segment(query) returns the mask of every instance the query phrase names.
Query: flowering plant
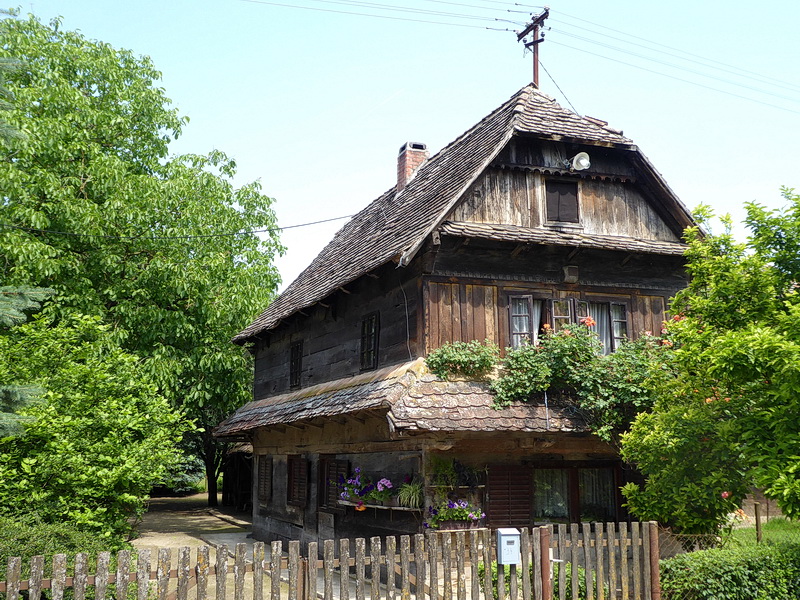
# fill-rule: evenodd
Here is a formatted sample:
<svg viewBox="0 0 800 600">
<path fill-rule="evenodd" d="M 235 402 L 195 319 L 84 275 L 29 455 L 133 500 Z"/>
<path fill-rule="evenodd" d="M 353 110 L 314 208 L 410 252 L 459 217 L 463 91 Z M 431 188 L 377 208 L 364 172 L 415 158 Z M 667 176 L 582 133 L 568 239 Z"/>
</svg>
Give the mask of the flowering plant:
<svg viewBox="0 0 800 600">
<path fill-rule="evenodd" d="M 438 528 L 443 521 L 458 521 L 477 522 L 486 517 L 480 507 L 471 506 L 466 500 L 448 500 L 435 507 L 431 506 L 428 509 L 428 519 L 423 525 L 428 528 Z"/>
<path fill-rule="evenodd" d="M 365 504 L 380 502 L 389 499 L 395 492 L 392 482 L 387 478 L 382 478 L 373 484 L 370 478 L 362 474 L 360 467 L 355 467 L 352 477 L 346 478 L 342 475 L 339 476 L 338 486 L 341 490 L 339 495 L 340 499 L 356 503 L 359 508 Z"/>
</svg>

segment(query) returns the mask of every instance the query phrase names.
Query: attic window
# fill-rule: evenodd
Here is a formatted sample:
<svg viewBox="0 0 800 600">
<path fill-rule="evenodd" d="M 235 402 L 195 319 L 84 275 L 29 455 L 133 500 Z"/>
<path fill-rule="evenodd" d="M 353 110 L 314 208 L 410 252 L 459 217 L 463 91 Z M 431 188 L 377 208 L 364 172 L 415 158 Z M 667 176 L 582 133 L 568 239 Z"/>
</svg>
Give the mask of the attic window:
<svg viewBox="0 0 800 600">
<path fill-rule="evenodd" d="M 547 220 L 551 222 L 574 223 L 579 223 L 578 196 L 578 181 L 546 180 L 546 208 Z"/>
</svg>

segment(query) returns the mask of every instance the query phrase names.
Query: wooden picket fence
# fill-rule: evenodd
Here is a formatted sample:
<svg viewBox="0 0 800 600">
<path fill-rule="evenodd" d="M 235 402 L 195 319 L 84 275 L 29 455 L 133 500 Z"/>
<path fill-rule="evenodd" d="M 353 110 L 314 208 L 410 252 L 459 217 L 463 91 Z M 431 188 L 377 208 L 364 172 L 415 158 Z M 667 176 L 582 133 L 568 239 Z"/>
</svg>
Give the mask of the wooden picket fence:
<svg viewBox="0 0 800 600">
<path fill-rule="evenodd" d="M 486 529 L 430 533 L 387 538 L 325 540 L 320 559 L 318 543 L 309 543 L 303 555 L 299 541 L 289 542 L 285 554 L 283 542 L 237 544 L 231 565 L 227 546 L 216 548 L 213 564 L 208 546 L 198 548 L 192 565 L 190 547 L 178 548 L 175 558 L 170 548 L 158 548 L 155 565 L 151 551 L 100 553 L 92 570 L 86 554 L 77 554 L 71 562 L 63 553 L 53 557 L 52 568 L 41 555 L 33 558 L 24 574 L 20 558 L 9 558 L 6 580 L 0 584 L 5 600 L 88 600 L 190 600 L 317 600 L 432 600 L 483 600 L 661 600 L 658 579 L 658 531 L 655 523 L 589 523 L 521 529 L 521 564 L 498 570 L 495 586 L 490 566 L 495 559 L 493 532 Z"/>
</svg>

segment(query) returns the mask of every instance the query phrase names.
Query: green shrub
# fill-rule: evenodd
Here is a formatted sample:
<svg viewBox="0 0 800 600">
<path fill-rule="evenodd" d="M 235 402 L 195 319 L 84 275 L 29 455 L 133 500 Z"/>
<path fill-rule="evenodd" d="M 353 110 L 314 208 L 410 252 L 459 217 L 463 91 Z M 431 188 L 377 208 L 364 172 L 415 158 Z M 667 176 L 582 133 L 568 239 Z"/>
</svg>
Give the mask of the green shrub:
<svg viewBox="0 0 800 600">
<path fill-rule="evenodd" d="M 660 561 L 662 596 L 663 600 L 683 600 L 688 597 L 697 600 L 796 600 L 800 598 L 800 545 L 763 545 L 704 550 L 681 555 Z"/>
<path fill-rule="evenodd" d="M 572 567 L 571 563 L 567 562 L 563 563 L 553 563 L 553 579 L 552 598 L 559 598 L 559 572 L 562 565 L 565 569 L 565 597 L 572 599 L 572 583 L 571 579 Z M 579 600 L 584 600 L 587 598 L 585 569 L 579 566 L 579 584 L 578 596 Z M 496 562 L 492 562 L 492 583 L 493 597 L 497 599 L 498 571 L 498 566 Z M 505 598 L 508 598 L 510 593 L 510 567 L 504 565 Z M 534 585 L 534 566 L 532 563 L 529 567 L 529 575 L 532 589 Z M 522 571 L 520 567 L 517 571 L 518 586 L 521 595 L 522 583 Z M 483 581 L 485 572 L 485 565 L 481 563 L 478 570 L 480 580 Z M 592 580 L 593 590 L 596 585 L 596 575 L 593 573 Z M 604 585 L 605 597 L 609 597 L 609 587 Z"/>
<path fill-rule="evenodd" d="M 484 378 L 492 371 L 499 358 L 499 348 L 487 339 L 483 344 L 474 340 L 469 342 L 461 342 L 447 343 L 429 353 L 426 363 L 432 373 L 445 380 L 453 376 L 460 376 L 479 379 Z"/>
<path fill-rule="evenodd" d="M 22 561 L 22 577 L 27 577 L 31 557 L 41 555 L 46 556 L 45 565 L 46 573 L 50 572 L 53 554 L 63 554 L 68 556 L 70 569 L 74 563 L 74 555 L 80 551 L 89 554 L 90 565 L 95 560 L 98 553 L 104 551 L 115 551 L 129 547 L 121 539 L 99 536 L 95 533 L 83 531 L 68 523 L 55 524 L 38 521 L 35 517 L 19 518 L 0 517 L 0 579 L 4 581 L 9 557 L 20 557 Z"/>
</svg>

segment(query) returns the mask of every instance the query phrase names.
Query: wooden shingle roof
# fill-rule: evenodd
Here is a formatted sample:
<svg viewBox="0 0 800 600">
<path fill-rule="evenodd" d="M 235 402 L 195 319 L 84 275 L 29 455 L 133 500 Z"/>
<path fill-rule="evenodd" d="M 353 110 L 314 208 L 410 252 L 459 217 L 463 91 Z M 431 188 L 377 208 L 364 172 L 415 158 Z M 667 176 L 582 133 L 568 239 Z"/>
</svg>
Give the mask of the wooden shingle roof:
<svg viewBox="0 0 800 600">
<path fill-rule="evenodd" d="M 404 265 L 409 263 L 431 232 L 442 224 L 447 214 L 466 190 L 500 152 L 514 135 L 536 136 L 545 139 L 620 148 L 632 151 L 666 195 L 674 198 L 672 210 L 686 213 L 677 217 L 678 226 L 691 224 L 691 217 L 633 142 L 599 120 L 580 116 L 558 105 L 555 100 L 529 85 L 523 88 L 502 105 L 424 163 L 401 193 L 390 189 L 353 217 L 311 263 L 263 313 L 232 340 L 242 345 L 251 338 L 274 327 L 284 318 L 323 299 L 341 287 L 392 260 Z"/>
<path fill-rule="evenodd" d="M 241 439 L 258 428 L 377 410 L 385 411 L 386 418 L 395 431 L 453 431 L 476 432 L 510 431 L 579 433 L 588 431 L 585 423 L 572 404 L 560 398 L 552 398 L 548 404 L 541 402 L 517 402 L 500 409 L 494 408 L 494 398 L 486 382 L 462 381 L 442 381 L 424 370 L 422 358 L 412 362 L 279 395 L 253 401 L 238 410 L 214 430 L 215 437 Z"/>
</svg>

